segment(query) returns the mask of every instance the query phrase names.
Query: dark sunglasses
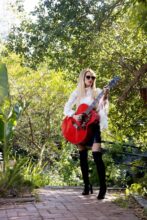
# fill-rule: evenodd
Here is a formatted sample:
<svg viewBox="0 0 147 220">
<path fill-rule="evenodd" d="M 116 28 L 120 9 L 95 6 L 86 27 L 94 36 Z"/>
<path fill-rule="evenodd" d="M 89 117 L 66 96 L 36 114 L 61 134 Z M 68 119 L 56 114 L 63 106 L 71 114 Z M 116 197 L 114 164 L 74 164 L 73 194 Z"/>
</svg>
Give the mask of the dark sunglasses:
<svg viewBox="0 0 147 220">
<path fill-rule="evenodd" d="M 86 77 L 85 75 L 86 79 L 90 80 L 91 79 L 94 81 L 96 77 L 94 76 L 86 75 Z"/>
</svg>

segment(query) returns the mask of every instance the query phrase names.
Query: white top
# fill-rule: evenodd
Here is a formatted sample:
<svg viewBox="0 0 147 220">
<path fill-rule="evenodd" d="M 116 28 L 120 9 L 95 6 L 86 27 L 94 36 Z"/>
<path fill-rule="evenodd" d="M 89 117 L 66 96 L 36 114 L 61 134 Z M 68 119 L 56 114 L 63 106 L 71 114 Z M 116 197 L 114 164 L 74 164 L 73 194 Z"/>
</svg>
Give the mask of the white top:
<svg viewBox="0 0 147 220">
<path fill-rule="evenodd" d="M 104 98 L 101 98 L 98 105 L 98 109 L 97 109 L 99 113 L 100 119 L 100 126 L 101 130 L 106 129 L 108 126 L 108 115 L 109 103 L 107 98 L 105 101 L 105 105 L 103 99 Z M 68 101 L 66 103 L 64 109 L 64 115 L 69 117 L 74 115 L 75 113 L 76 112 L 72 109 L 75 104 L 76 106 L 76 102 L 78 95 L 78 89 L 74 90 L 70 96 Z M 92 89 L 90 88 L 86 88 L 86 96 L 81 98 L 79 104 L 84 104 L 84 103 L 88 105 L 92 104 L 92 103 L 94 100 L 92 96 Z M 99 88 L 95 89 L 97 90 L 98 96 L 102 90 Z"/>
</svg>

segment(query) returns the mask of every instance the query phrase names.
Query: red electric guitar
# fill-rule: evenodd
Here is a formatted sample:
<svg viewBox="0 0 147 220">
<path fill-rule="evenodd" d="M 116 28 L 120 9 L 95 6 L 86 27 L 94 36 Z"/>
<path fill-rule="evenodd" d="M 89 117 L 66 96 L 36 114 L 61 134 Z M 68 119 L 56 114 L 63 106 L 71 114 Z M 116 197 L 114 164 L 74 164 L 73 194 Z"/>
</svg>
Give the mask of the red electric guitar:
<svg viewBox="0 0 147 220">
<path fill-rule="evenodd" d="M 76 121 L 73 117 L 70 117 L 66 116 L 63 121 L 62 124 L 61 129 L 62 127 L 62 133 L 65 139 L 73 144 L 77 145 L 79 144 L 83 145 L 87 143 L 91 137 L 92 135 L 92 126 L 93 124 L 98 122 L 99 121 L 99 117 L 97 113 L 94 109 L 94 108 L 99 101 L 100 99 L 103 95 L 103 90 L 95 99 L 89 107 L 87 104 L 81 104 L 78 108 L 75 114 L 82 114 L 82 117 L 80 121 Z M 113 78 L 105 88 L 109 88 L 110 89 L 118 82 L 120 78 L 117 76 Z"/>
</svg>

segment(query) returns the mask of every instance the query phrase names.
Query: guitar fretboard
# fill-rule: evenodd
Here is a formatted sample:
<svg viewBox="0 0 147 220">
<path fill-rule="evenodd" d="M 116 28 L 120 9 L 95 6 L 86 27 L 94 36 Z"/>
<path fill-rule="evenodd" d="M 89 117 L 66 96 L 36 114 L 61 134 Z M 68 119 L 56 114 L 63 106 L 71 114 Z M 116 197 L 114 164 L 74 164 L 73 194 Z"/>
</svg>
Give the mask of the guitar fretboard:
<svg viewBox="0 0 147 220">
<path fill-rule="evenodd" d="M 90 106 L 89 106 L 85 112 L 85 114 L 89 115 L 88 114 L 92 111 L 90 110 L 94 110 L 93 109 L 99 101 L 103 95 L 104 93 L 103 89 L 102 91 L 95 99 Z M 119 76 L 115 76 L 108 84 L 108 85 L 105 86 L 105 88 L 109 88 L 110 90 L 114 85 L 115 87 L 115 85 L 120 79 L 120 77 Z"/>
<path fill-rule="evenodd" d="M 96 105 L 99 101 L 100 99 L 103 95 L 103 90 L 92 103 L 85 112 L 86 115 L 87 113 L 87 116 Z"/>
</svg>

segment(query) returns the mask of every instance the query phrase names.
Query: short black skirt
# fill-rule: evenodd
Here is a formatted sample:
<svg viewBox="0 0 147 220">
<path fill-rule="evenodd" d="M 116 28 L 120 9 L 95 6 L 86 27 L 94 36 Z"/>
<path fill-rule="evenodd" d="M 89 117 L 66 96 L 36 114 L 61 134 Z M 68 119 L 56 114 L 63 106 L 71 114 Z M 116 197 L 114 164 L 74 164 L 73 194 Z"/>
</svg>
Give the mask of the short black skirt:
<svg viewBox="0 0 147 220">
<path fill-rule="evenodd" d="M 94 143 L 101 143 L 101 134 L 100 127 L 99 123 L 94 124 L 92 125 L 93 135 L 89 141 L 85 144 L 84 145 L 88 147 L 92 147 Z"/>
</svg>

